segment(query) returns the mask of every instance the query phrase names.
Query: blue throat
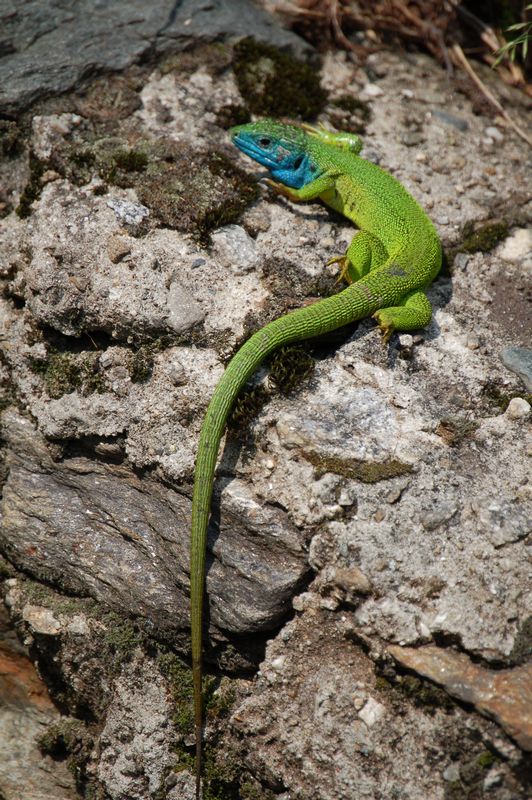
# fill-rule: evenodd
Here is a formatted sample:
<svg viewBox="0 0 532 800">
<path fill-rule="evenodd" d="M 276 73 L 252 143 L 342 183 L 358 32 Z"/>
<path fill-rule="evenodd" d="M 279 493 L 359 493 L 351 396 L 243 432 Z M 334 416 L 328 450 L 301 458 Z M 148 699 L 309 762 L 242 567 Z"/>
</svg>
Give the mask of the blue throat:
<svg viewBox="0 0 532 800">
<path fill-rule="evenodd" d="M 307 153 L 296 156 L 293 160 L 293 163 L 288 166 L 283 166 L 270 169 L 272 176 L 278 181 L 292 188 L 298 189 L 313 181 L 320 175 L 317 167 L 311 160 Z"/>
</svg>

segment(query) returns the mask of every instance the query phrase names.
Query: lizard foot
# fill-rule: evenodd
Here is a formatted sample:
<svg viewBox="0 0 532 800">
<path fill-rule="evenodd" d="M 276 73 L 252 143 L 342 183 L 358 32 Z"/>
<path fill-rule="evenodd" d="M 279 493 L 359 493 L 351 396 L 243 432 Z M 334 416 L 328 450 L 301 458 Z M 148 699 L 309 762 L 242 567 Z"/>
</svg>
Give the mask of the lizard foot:
<svg viewBox="0 0 532 800">
<path fill-rule="evenodd" d="M 392 321 L 386 318 L 386 314 L 385 310 L 381 309 L 377 311 L 371 316 L 377 321 L 382 336 L 382 340 L 385 345 L 389 342 L 391 336 L 395 329 L 395 327 Z"/>
<path fill-rule="evenodd" d="M 270 178 L 265 178 L 264 181 L 267 185 L 277 193 L 289 199 L 294 202 L 301 202 L 300 198 L 291 189 L 287 187 L 283 184 L 276 181 Z"/>
<path fill-rule="evenodd" d="M 336 282 L 337 283 L 344 281 L 349 284 L 352 284 L 352 279 L 349 273 L 350 262 L 346 255 L 337 256 L 330 259 L 326 262 L 326 266 L 331 266 L 336 264 L 340 264 L 340 271 L 338 276 Z"/>
</svg>

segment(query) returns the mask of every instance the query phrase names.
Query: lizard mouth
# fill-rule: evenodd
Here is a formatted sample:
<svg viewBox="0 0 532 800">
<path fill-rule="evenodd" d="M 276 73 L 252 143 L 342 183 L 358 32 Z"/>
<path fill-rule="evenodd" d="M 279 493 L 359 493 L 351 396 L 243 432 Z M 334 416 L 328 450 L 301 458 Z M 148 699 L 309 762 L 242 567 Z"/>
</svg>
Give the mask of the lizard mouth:
<svg viewBox="0 0 532 800">
<path fill-rule="evenodd" d="M 273 155 L 265 152 L 265 151 L 252 141 L 236 133 L 233 137 L 232 141 L 243 153 L 264 166 L 270 169 L 280 166 L 278 162 Z"/>
</svg>

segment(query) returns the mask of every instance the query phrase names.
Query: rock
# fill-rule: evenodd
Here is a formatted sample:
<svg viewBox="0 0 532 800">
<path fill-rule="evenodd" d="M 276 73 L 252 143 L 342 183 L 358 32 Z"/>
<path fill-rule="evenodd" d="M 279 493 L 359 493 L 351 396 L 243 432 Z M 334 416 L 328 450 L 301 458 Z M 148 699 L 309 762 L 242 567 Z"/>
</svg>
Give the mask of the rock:
<svg viewBox="0 0 532 800">
<path fill-rule="evenodd" d="M 374 98 L 379 97 L 383 95 L 383 89 L 375 83 L 366 83 L 362 90 L 365 95 L 369 97 Z"/>
<path fill-rule="evenodd" d="M 485 135 L 490 138 L 494 141 L 500 143 L 504 142 L 504 134 L 497 128 L 493 126 L 490 126 L 485 129 Z"/>
<path fill-rule="evenodd" d="M 387 796 L 422 800 L 443 795 L 445 783 L 454 773 L 447 771 L 478 757 L 486 744 L 472 749 L 466 745 L 472 736 L 483 742 L 485 736 L 502 735 L 493 723 L 454 704 L 434 701 L 426 706 L 418 690 L 415 704 L 409 701 L 407 691 L 396 690 L 382 678 L 376 678 L 373 664 L 357 641 L 358 627 L 347 620 L 345 609 L 339 614 L 308 608 L 285 626 L 283 632 L 268 643 L 265 659 L 254 682 L 253 692 L 233 708 L 231 724 L 235 746 L 244 738 L 251 750 L 253 767 L 269 782 L 276 780 L 287 786 L 294 797 L 318 797 L 322 800 L 351 800 L 355 798 L 374 798 L 382 794 L 382 775 L 387 774 Z M 503 786 L 512 787 L 511 770 L 505 765 L 502 778 Z M 391 720 L 393 724 L 394 748 L 388 748 Z M 368 769 L 368 764 L 378 757 L 379 770 Z M 282 658 L 282 681 L 275 666 Z"/>
<path fill-rule="evenodd" d="M 508 369 L 517 374 L 523 381 L 528 391 L 532 393 L 532 350 L 524 347 L 508 347 L 502 351 L 501 356 L 502 361 Z"/>
<path fill-rule="evenodd" d="M 530 403 L 523 398 L 516 397 L 511 399 L 505 412 L 507 417 L 511 419 L 524 419 L 530 415 L 531 409 Z"/>
<path fill-rule="evenodd" d="M 218 229 L 212 236 L 212 240 L 216 256 L 224 266 L 232 268 L 238 273 L 244 273 L 255 268 L 258 260 L 258 255 L 254 241 L 242 227 L 237 225 L 229 225 Z"/>
<path fill-rule="evenodd" d="M 176 7 L 172 0 L 156 0 L 148 6 L 141 0 L 115 2 L 110 6 L 102 4 L 95 8 L 91 0 L 78 0 L 64 9 L 52 0 L 26 0 L 18 4 L 16 14 L 7 6 L 0 14 L 3 56 L 0 62 L 0 105 L 5 113 L 16 113 L 43 96 L 66 92 L 90 75 L 120 70 L 140 61 L 149 54 L 181 51 L 197 41 L 233 40 L 248 35 L 251 29 L 256 39 L 284 47 L 290 47 L 300 54 L 309 49 L 301 40 L 281 28 L 272 17 L 259 7 L 244 0 L 222 0 L 212 7 L 199 5 L 193 0 L 185 0 Z"/>
<path fill-rule="evenodd" d="M 111 198 L 106 201 L 106 205 L 115 212 L 117 220 L 122 224 L 128 226 L 138 226 L 145 218 L 149 216 L 149 209 L 138 203 L 134 203 L 118 198 Z"/>
<path fill-rule="evenodd" d="M 520 228 L 505 239 L 499 250 L 500 257 L 508 261 L 519 261 L 531 255 L 532 251 L 532 228 Z"/>
<path fill-rule="evenodd" d="M 401 138 L 402 143 L 408 147 L 416 146 L 424 142 L 425 138 L 423 134 L 419 131 L 412 130 L 414 131 L 408 131 L 403 134 Z"/>
<path fill-rule="evenodd" d="M 472 704 L 482 713 L 493 719 L 499 724 L 526 750 L 532 750 L 532 665 L 526 665 L 512 669 L 493 671 L 488 670 L 475 664 L 464 654 L 441 648 L 427 647 L 416 649 L 391 646 L 388 651 L 402 665 L 443 686 L 448 693 L 460 700 Z"/>
<path fill-rule="evenodd" d="M 432 116 L 443 122 L 445 124 L 453 127 L 461 131 L 467 131 L 469 127 L 469 123 L 465 119 L 446 112 L 439 109 L 432 109 L 431 112 Z"/>
<path fill-rule="evenodd" d="M 60 716 L 49 695 L 46 687 L 29 658 L 26 651 L 9 632 L 5 609 L 0 607 L 0 750 L 2 754 L 0 761 L 0 793 L 5 800 L 20 800 L 22 791 L 25 800 L 73 800 L 76 794 L 74 779 L 65 762 L 54 761 L 48 756 L 43 756 L 37 742 L 49 726 L 58 721 Z"/>
<path fill-rule="evenodd" d="M 47 581 L 55 581 L 68 591 L 88 595 L 133 616 L 149 619 L 152 630 L 162 637 L 180 637 L 179 630 L 184 631 L 183 646 L 187 647 L 188 631 L 188 521 L 190 517 L 190 499 L 180 491 L 164 489 L 154 481 L 137 478 L 134 473 L 121 465 L 92 462 L 84 458 L 67 459 L 54 465 L 47 454 L 45 444 L 27 422 L 12 414 L 4 420 L 13 448 L 3 497 L 1 542 L 12 559 L 29 574 L 40 577 L 45 558 Z M 224 501 L 225 510 L 214 546 L 215 558 L 208 570 L 207 590 L 212 598 L 210 614 L 213 625 L 238 634 L 273 627 L 287 611 L 293 593 L 307 572 L 305 557 L 298 536 L 278 510 L 261 509 L 242 487 L 239 499 L 232 484 L 230 502 Z M 27 607 L 25 620 L 40 632 L 55 633 L 58 623 L 50 613 Z M 250 553 L 242 526 L 248 524 L 262 531 Z M 261 542 L 270 552 L 259 557 L 258 547 Z M 62 536 L 56 537 L 57 519 L 61 519 Z M 248 594 L 250 585 L 254 585 L 252 604 Z"/>
</svg>

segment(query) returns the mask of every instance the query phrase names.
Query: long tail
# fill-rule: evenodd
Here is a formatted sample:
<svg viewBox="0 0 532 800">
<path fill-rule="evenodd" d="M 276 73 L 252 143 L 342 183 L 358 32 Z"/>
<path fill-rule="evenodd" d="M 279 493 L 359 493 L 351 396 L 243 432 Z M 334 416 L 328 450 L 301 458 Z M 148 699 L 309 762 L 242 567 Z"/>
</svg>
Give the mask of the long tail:
<svg viewBox="0 0 532 800">
<path fill-rule="evenodd" d="M 374 313 L 379 308 L 394 305 L 405 293 L 405 281 L 388 274 L 383 292 L 383 279 L 376 269 L 338 294 L 292 312 L 273 321 L 257 332 L 242 346 L 229 363 L 216 388 L 207 410 L 201 431 L 195 470 L 195 480 L 192 509 L 190 581 L 191 631 L 196 749 L 196 799 L 201 797 L 202 725 L 202 633 L 206 546 L 207 531 L 213 487 L 215 467 L 221 438 L 235 400 L 244 385 L 268 354 L 282 345 L 319 336 Z"/>
</svg>

